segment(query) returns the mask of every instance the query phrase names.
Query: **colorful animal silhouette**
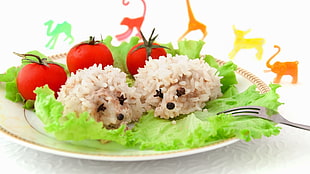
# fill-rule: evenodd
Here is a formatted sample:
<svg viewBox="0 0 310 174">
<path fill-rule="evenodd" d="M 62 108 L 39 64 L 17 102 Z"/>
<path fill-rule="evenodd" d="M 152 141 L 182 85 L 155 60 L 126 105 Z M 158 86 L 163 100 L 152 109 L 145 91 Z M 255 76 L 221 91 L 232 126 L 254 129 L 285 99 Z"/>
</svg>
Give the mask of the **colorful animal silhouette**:
<svg viewBox="0 0 310 174">
<path fill-rule="evenodd" d="M 241 50 L 239 49 L 255 49 L 257 50 L 256 57 L 259 61 L 260 60 L 262 59 L 263 51 L 263 46 L 265 42 L 266 41 L 262 38 L 245 38 L 245 35 L 249 33 L 251 30 L 251 29 L 244 31 L 236 29 L 234 25 L 233 24 L 233 28 L 235 36 L 234 46 L 233 50 L 229 53 L 229 58 L 232 59 L 234 58 L 236 54 Z"/>
<path fill-rule="evenodd" d="M 66 21 L 60 24 L 57 24 L 55 28 L 52 31 L 52 26 L 54 22 L 53 20 L 50 20 L 43 24 L 46 25 L 48 27 L 47 30 L 47 36 L 49 36 L 51 37 L 47 44 L 45 46 L 50 49 L 54 49 L 55 46 L 57 42 L 59 35 L 62 33 L 66 35 L 66 37 L 64 41 L 68 41 L 66 40 L 71 39 L 69 43 L 70 44 L 72 44 L 74 42 L 74 38 L 71 34 L 71 24 L 70 24 L 67 22 Z"/>
<path fill-rule="evenodd" d="M 274 80 L 274 83 L 280 83 L 281 79 L 284 75 L 290 75 L 292 78 L 292 84 L 296 84 L 298 81 L 298 61 L 290 62 L 280 62 L 278 61 L 273 64 L 270 64 L 271 60 L 275 58 L 279 53 L 281 50 L 281 48 L 277 45 L 273 45 L 275 46 L 273 47 L 278 49 L 276 53 L 272 56 L 270 57 L 266 63 L 266 66 L 273 72 L 277 74 L 277 75 Z"/>
<path fill-rule="evenodd" d="M 203 36 L 201 39 L 202 40 L 204 40 L 207 35 L 206 25 L 205 25 L 197 20 L 196 19 L 193 13 L 189 0 L 186 0 L 187 7 L 189 19 L 188 28 L 184 34 L 178 39 L 180 41 L 181 40 L 188 34 L 192 31 L 196 30 L 200 30 L 202 32 Z"/>
<path fill-rule="evenodd" d="M 124 33 L 116 35 L 115 37 L 120 41 L 124 40 L 128 38 L 129 38 L 132 33 L 135 27 L 138 31 L 136 35 L 137 36 L 141 38 L 140 32 L 141 28 L 141 27 L 144 21 L 146 12 L 146 4 L 144 0 L 141 0 L 142 3 L 144 8 L 143 13 L 141 17 L 134 18 L 124 17 L 120 24 L 123 25 L 125 25 L 129 28 Z M 127 2 L 124 0 L 122 2 L 124 6 L 130 5 L 129 4 L 129 2 Z"/>
</svg>

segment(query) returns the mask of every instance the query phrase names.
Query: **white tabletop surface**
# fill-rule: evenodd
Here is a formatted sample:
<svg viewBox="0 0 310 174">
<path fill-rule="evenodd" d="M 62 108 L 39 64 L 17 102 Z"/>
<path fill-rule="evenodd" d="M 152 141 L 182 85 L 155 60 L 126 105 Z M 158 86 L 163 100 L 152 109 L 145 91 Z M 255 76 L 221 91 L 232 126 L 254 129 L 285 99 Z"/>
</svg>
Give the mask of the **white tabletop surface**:
<svg viewBox="0 0 310 174">
<path fill-rule="evenodd" d="M 250 142 L 245 142 L 241 141 L 231 145 L 212 151 L 189 156 L 160 160 L 136 162 L 118 162 L 96 161 L 64 157 L 42 152 L 25 147 L 8 140 L 1 137 L 0 144 L 0 159 L 2 171 L 9 171 L 13 173 L 28 174 L 40 174 L 44 173 L 51 174 L 82 174 L 87 173 L 91 174 L 100 173 L 137 173 L 141 174 L 148 173 L 191 173 L 238 174 L 273 174 L 292 173 L 297 171 L 307 173 L 310 169 L 309 163 L 310 159 L 310 132 L 307 132 L 292 128 L 284 127 L 280 136 L 270 138 L 257 140 Z"/>
<path fill-rule="evenodd" d="M 310 132 L 286 126 L 281 125 L 282 129 L 280 134 L 276 136 L 254 140 L 250 142 L 239 141 L 228 146 L 214 150 L 193 155 L 168 159 L 134 162 L 122 162 L 98 161 L 65 157 L 44 152 L 29 148 L 0 133 L 0 173 L 6 172 L 24 174 L 45 174 L 124 173 L 184 173 L 199 174 L 197 173 L 232 174 L 269 174 L 310 173 Z M 264 0 L 250 2 L 245 0 L 206 2 L 204 6 L 199 5 L 199 0 L 192 0 L 193 9 L 196 13 L 196 18 L 207 25 L 209 33 L 205 40 L 206 44 L 202 52 L 213 55 L 220 59 L 227 61 L 229 52 L 232 48 L 234 37 L 231 26 L 234 24 L 244 30 L 251 28 L 253 32 L 247 37 L 262 37 L 266 39 L 264 58 L 259 61 L 255 59 L 255 52 L 247 51 L 240 51 L 234 61 L 239 66 L 252 72 L 268 84 L 272 82 L 275 74 L 263 72 L 267 69 L 264 62 L 275 52 L 273 45 L 277 44 L 282 47 L 282 51 L 276 59 L 280 61 L 299 61 L 299 84 L 290 84 L 291 77 L 284 77 L 281 82 L 282 86 L 278 91 L 281 97 L 280 101 L 284 103 L 279 110 L 286 118 L 292 121 L 310 125 L 309 102 L 308 103 L 310 86 L 309 77 L 310 57 L 309 48 L 310 32 L 309 19 L 310 13 L 307 1 L 298 0 L 294 1 Z M 1 20 L 6 29 L 1 30 L 1 39 L 7 43 L 0 49 L 1 60 L 0 67 L 1 73 L 13 65 L 18 65 L 19 61 L 12 55 L 13 51 L 22 52 L 37 49 L 49 55 L 67 51 L 68 47 L 60 49 L 50 50 L 44 47 L 47 40 L 44 32 L 40 33 L 36 29 L 43 27 L 43 23 L 49 19 L 55 19 L 55 21 L 68 20 L 74 24 L 83 18 L 76 19 L 78 11 L 84 9 L 81 7 L 75 10 L 70 3 L 66 4 L 57 12 L 55 8 L 57 2 L 50 4 L 50 8 L 46 9 L 50 15 L 53 8 L 54 16 L 45 14 L 43 8 L 45 4 L 39 4 L 38 13 L 35 18 L 36 9 L 30 10 L 23 7 L 30 7 L 31 1 L 9 1 L 8 5 L 0 7 Z M 145 21 L 145 29 L 152 29 L 154 25 L 159 25 L 158 29 L 161 41 L 176 40 L 184 32 L 187 25 L 187 14 L 179 11 L 185 10 L 185 1 L 166 1 L 162 0 L 154 2 L 145 0 L 148 4 L 148 19 L 156 22 Z M 176 9 L 176 13 L 183 15 L 184 21 L 180 22 L 180 26 L 173 26 L 168 29 L 155 20 L 155 9 L 160 7 L 160 3 L 165 3 Z M 164 6 L 160 9 L 168 18 L 160 18 L 165 22 L 169 21 L 170 17 L 175 18 L 176 14 L 167 14 L 168 7 Z M 113 35 L 117 34 L 125 28 L 114 29 L 111 27 L 106 29 Z M 61 12 L 66 13 L 71 10 L 74 16 L 61 15 Z M 95 32 L 101 32 L 94 29 L 87 30 L 83 27 L 83 35 L 86 31 Z M 7 17 L 15 12 L 19 12 L 19 16 Z M 118 17 L 111 25 L 119 25 Z M 189 36 L 196 40 L 196 34 Z M 82 40 L 77 35 L 76 42 Z M 14 40 L 8 40 L 12 35 Z M 108 4 L 107 0 L 101 2 Z M 32 17 L 31 20 L 23 20 Z M 90 13 L 84 14 L 89 17 Z M 110 6 L 117 4 L 113 2 Z M 38 21 L 39 25 L 34 21 Z"/>
</svg>

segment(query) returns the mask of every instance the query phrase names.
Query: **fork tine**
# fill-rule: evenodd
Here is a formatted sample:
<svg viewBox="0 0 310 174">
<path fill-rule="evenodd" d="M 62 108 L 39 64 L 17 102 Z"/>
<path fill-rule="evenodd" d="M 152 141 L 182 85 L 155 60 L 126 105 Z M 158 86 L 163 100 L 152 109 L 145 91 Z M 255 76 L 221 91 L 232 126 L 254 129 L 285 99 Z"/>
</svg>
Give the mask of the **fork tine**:
<svg viewBox="0 0 310 174">
<path fill-rule="evenodd" d="M 252 113 L 250 112 L 244 113 L 246 112 L 238 112 L 236 113 L 230 113 L 234 116 L 252 116 L 257 117 L 258 116 L 258 112 L 254 113 L 253 111 Z"/>
<path fill-rule="evenodd" d="M 223 113 L 227 114 L 232 113 L 230 114 L 237 113 L 254 113 L 258 114 L 260 110 L 260 108 L 255 106 L 240 106 L 242 107 L 238 107 L 234 108 L 219 112 L 218 114 L 217 112 L 217 115 Z"/>
<path fill-rule="evenodd" d="M 230 113 L 232 114 L 237 113 L 256 113 L 256 114 L 260 113 L 259 110 L 249 109 L 240 109 L 236 110 L 224 111 L 223 113 L 227 114 Z"/>
<path fill-rule="evenodd" d="M 242 107 L 237 107 L 233 108 L 217 113 L 217 115 L 222 113 L 227 114 L 232 114 L 232 116 L 250 116 L 257 117 L 269 120 L 272 118 L 266 117 L 266 109 L 262 107 L 258 106 L 240 106 Z"/>
</svg>

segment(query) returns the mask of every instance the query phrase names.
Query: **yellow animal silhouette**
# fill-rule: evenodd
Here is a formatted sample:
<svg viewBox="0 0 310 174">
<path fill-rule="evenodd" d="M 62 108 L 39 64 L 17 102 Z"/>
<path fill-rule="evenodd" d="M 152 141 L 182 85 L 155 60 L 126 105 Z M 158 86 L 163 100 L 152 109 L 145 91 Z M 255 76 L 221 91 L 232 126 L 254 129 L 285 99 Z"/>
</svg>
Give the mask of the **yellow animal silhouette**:
<svg viewBox="0 0 310 174">
<path fill-rule="evenodd" d="M 204 39 L 207 35 L 206 25 L 205 25 L 202 23 L 196 20 L 196 18 L 195 18 L 192 10 L 191 7 L 189 0 L 186 0 L 187 7 L 189 19 L 188 28 L 186 32 L 178 39 L 179 41 L 183 39 L 186 35 L 192 31 L 197 30 L 201 30 L 202 34 L 203 32 L 203 38 L 202 36 L 201 40 L 205 40 Z"/>
<path fill-rule="evenodd" d="M 280 83 L 281 79 L 283 76 L 284 75 L 288 75 L 292 76 L 292 84 L 296 84 L 298 80 L 298 61 L 290 62 L 280 62 L 278 61 L 273 64 L 270 64 L 271 60 L 275 58 L 275 56 L 277 56 L 281 50 L 279 46 L 278 45 L 274 45 L 274 48 L 277 48 L 278 50 L 274 55 L 270 57 L 266 63 L 266 66 L 273 72 L 277 74 L 276 78 L 274 79 L 274 83 Z"/>
<path fill-rule="evenodd" d="M 257 50 L 256 57 L 259 61 L 260 60 L 262 59 L 263 49 L 263 45 L 265 42 L 266 41 L 262 38 L 244 38 L 246 37 L 243 37 L 251 31 L 251 29 L 244 31 L 236 29 L 234 25 L 233 24 L 233 28 L 235 36 L 234 46 L 233 50 L 229 53 L 229 58 L 232 59 L 234 58 L 236 54 L 241 50 L 239 49 L 255 49 Z"/>
</svg>

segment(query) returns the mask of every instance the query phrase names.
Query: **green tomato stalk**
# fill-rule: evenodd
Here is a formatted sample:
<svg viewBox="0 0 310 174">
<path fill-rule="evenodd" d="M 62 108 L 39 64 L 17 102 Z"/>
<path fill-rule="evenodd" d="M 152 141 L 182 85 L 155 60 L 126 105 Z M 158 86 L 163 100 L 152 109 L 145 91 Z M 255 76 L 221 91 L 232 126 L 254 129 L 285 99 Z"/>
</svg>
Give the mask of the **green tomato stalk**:
<svg viewBox="0 0 310 174">
<path fill-rule="evenodd" d="M 132 52 L 134 52 L 139 49 L 144 48 L 146 49 L 147 55 L 147 61 L 150 55 L 151 55 L 152 49 L 157 48 L 162 48 L 169 49 L 169 48 L 164 46 L 158 45 L 153 44 L 156 39 L 158 36 L 158 34 L 153 37 L 155 31 L 155 27 L 152 31 L 152 32 L 148 40 L 145 37 L 142 32 L 143 31 L 140 31 L 141 37 L 142 35 L 143 43 L 145 43 L 135 48 Z"/>
<path fill-rule="evenodd" d="M 22 61 L 24 63 L 35 63 L 49 67 L 48 63 L 49 64 L 54 64 L 60 66 L 60 65 L 55 62 L 51 61 L 47 61 L 49 60 L 46 58 L 40 58 L 40 56 L 33 54 L 22 54 L 14 52 L 12 52 L 16 55 L 23 58 Z M 28 58 L 26 57 L 29 56 L 36 58 L 36 60 Z"/>
</svg>

